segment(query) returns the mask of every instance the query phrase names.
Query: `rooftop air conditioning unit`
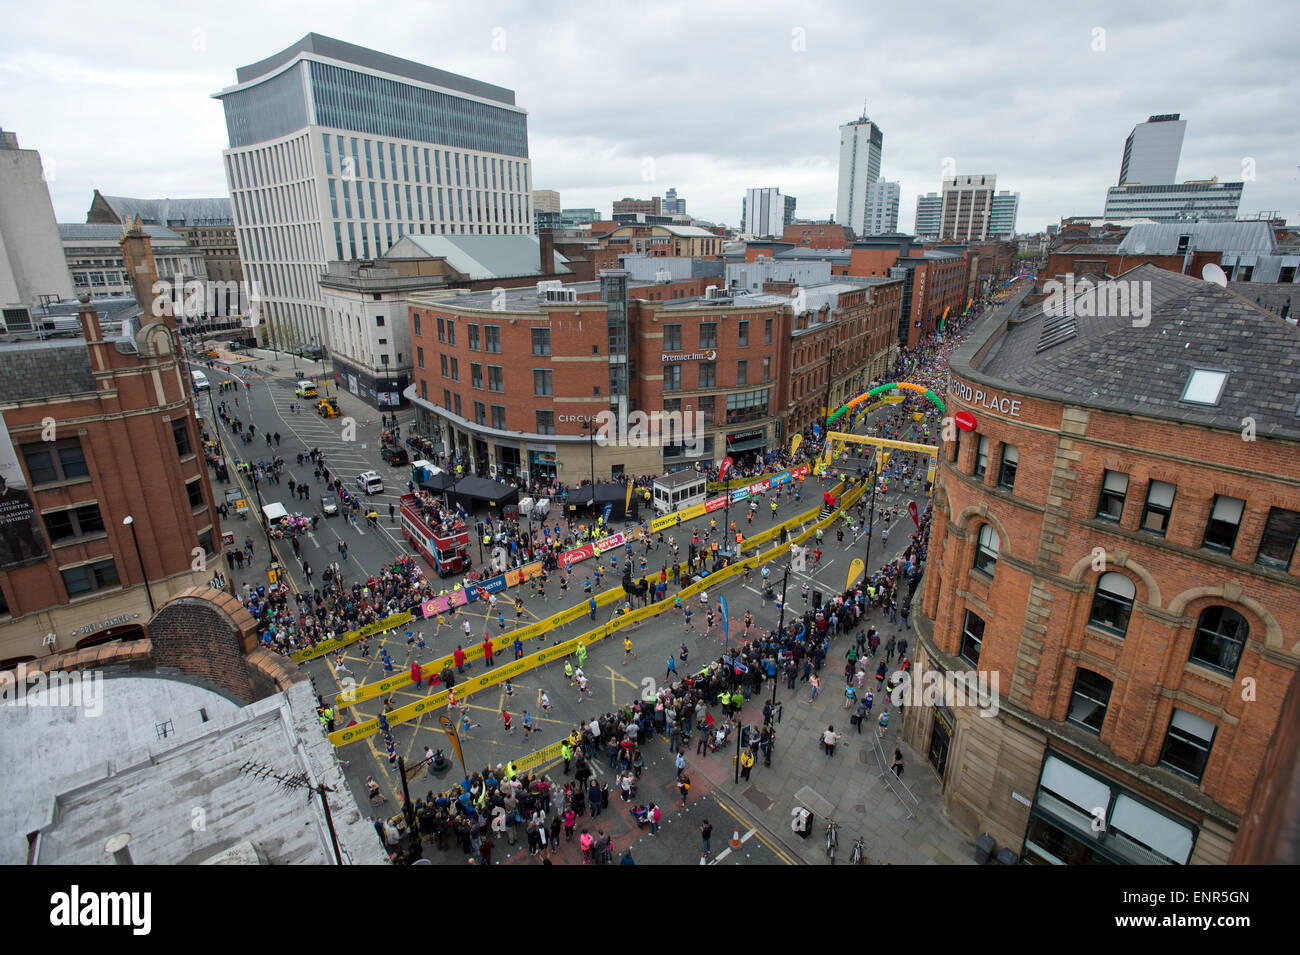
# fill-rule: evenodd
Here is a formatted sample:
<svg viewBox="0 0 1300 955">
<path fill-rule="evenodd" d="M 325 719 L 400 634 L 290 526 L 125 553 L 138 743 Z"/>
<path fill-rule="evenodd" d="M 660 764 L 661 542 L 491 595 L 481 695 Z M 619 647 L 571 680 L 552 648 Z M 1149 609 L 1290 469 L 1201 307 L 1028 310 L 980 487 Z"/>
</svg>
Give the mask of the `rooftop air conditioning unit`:
<svg viewBox="0 0 1300 955">
<path fill-rule="evenodd" d="M 671 281 L 671 274 L 668 270 L 661 268 L 655 272 L 655 282 L 658 284 L 664 284 Z"/>
</svg>

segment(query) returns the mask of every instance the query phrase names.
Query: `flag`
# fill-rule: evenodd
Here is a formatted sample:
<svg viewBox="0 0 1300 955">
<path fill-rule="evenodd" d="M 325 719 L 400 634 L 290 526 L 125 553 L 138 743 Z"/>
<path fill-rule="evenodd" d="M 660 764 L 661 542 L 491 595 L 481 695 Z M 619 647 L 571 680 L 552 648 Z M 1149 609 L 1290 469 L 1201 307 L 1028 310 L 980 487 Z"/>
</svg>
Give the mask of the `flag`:
<svg viewBox="0 0 1300 955">
<path fill-rule="evenodd" d="M 454 723 L 446 714 L 439 716 L 439 721 L 446 735 L 462 766 L 462 769 L 467 773 L 459 736 L 455 728 Z"/>
<path fill-rule="evenodd" d="M 850 565 L 846 585 L 846 589 L 851 588 L 859 575 L 863 572 L 865 566 L 862 558 L 854 558 Z"/>
<path fill-rule="evenodd" d="M 721 615 L 722 625 L 724 632 L 724 644 L 729 638 L 729 627 L 727 605 L 724 595 L 718 595 L 718 607 Z"/>
<path fill-rule="evenodd" d="M 727 475 L 734 465 L 733 460 L 729 455 L 722 460 L 719 471 L 719 480 L 725 483 Z"/>
<path fill-rule="evenodd" d="M 629 482 L 625 498 L 625 515 L 629 513 L 631 499 L 634 488 L 634 486 Z"/>
<path fill-rule="evenodd" d="M 606 503 L 603 510 L 603 517 L 605 524 L 609 523 L 612 512 L 612 503 Z M 594 487 L 593 492 L 594 494 Z"/>
<path fill-rule="evenodd" d="M 919 532 L 919 518 L 917 505 L 915 501 L 910 501 L 908 505 L 908 511 Z"/>
<path fill-rule="evenodd" d="M 791 440 L 791 448 L 790 453 L 792 457 L 796 454 L 799 447 L 802 441 L 802 433 L 796 433 Z"/>
</svg>

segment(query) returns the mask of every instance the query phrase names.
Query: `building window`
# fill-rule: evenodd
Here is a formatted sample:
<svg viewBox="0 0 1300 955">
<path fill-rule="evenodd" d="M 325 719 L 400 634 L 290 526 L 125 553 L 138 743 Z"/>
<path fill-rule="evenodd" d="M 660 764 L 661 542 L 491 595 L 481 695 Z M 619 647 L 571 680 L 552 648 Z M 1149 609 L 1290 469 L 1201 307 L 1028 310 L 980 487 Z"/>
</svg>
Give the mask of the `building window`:
<svg viewBox="0 0 1300 955">
<path fill-rule="evenodd" d="M 982 480 L 985 476 L 987 469 L 989 450 L 989 442 L 987 436 L 980 436 L 975 463 L 974 475 Z"/>
<path fill-rule="evenodd" d="M 208 528 L 199 533 L 198 538 L 198 542 L 205 554 L 209 558 L 215 556 L 216 552 L 214 542 L 212 529 Z"/>
<path fill-rule="evenodd" d="M 488 366 L 488 389 L 495 392 L 504 392 L 503 375 L 503 366 Z"/>
<path fill-rule="evenodd" d="M 531 334 L 532 354 L 535 356 L 549 356 L 551 353 L 551 346 L 550 329 L 543 327 L 535 327 L 530 330 Z"/>
<path fill-rule="evenodd" d="M 1149 486 L 1140 529 L 1164 536 L 1167 530 L 1176 490 L 1175 486 L 1166 482 L 1152 481 Z"/>
<path fill-rule="evenodd" d="M 1018 446 L 1004 445 L 1002 449 L 1002 457 L 998 483 L 1000 487 L 1010 491 L 1014 490 L 1015 481 L 1018 464 Z"/>
<path fill-rule="evenodd" d="M 453 394 L 454 412 L 457 416 L 463 416 L 461 395 L 458 393 Z"/>
<path fill-rule="evenodd" d="M 491 406 L 492 428 L 499 430 L 506 430 L 506 410 L 504 406 L 495 405 Z"/>
<path fill-rule="evenodd" d="M 747 385 L 747 360 L 737 360 L 737 376 L 736 385 Z"/>
<path fill-rule="evenodd" d="M 1300 513 L 1274 506 L 1269 513 L 1260 542 L 1256 563 L 1260 565 L 1285 571 L 1289 568 L 1300 532 Z"/>
<path fill-rule="evenodd" d="M 1204 718 L 1180 709 L 1174 709 L 1159 761 L 1160 765 L 1199 781 L 1204 772 L 1217 727 Z"/>
<path fill-rule="evenodd" d="M 1067 720 L 1099 733 L 1103 725 L 1110 695 L 1113 685 L 1112 681 L 1090 670 L 1078 668 L 1076 674 Z"/>
<path fill-rule="evenodd" d="M 467 323 L 467 347 L 471 350 L 479 350 L 480 346 L 479 335 L 479 325 L 472 323 Z"/>
<path fill-rule="evenodd" d="M 500 330 L 500 326 L 484 326 L 484 342 L 485 350 L 490 353 L 501 353 Z"/>
<path fill-rule="evenodd" d="M 449 377 L 448 357 L 444 354 L 440 354 L 440 358 L 441 374 L 443 378 Z"/>
<path fill-rule="evenodd" d="M 772 344 L 773 324 L 773 318 L 766 318 L 764 324 L 764 344 Z"/>
<path fill-rule="evenodd" d="M 474 405 L 474 414 L 476 423 L 481 426 L 486 426 L 486 407 L 484 403 L 475 400 Z"/>
<path fill-rule="evenodd" d="M 536 369 L 533 371 L 534 383 L 534 392 L 535 396 L 548 396 L 553 395 L 553 383 L 552 378 L 553 372 L 550 370 Z"/>
<path fill-rule="evenodd" d="M 174 439 L 177 450 L 179 456 L 183 458 L 193 453 L 190 442 L 186 419 L 185 418 L 174 419 L 171 423 Z"/>
<path fill-rule="evenodd" d="M 1241 615 L 1227 607 L 1213 606 L 1203 611 L 1199 618 L 1189 659 L 1232 676 L 1236 674 L 1249 632 L 1249 625 Z"/>
<path fill-rule="evenodd" d="M 712 362 L 702 362 L 698 364 L 698 387 L 703 388 L 716 387 L 716 364 Z"/>
<path fill-rule="evenodd" d="M 1228 376 L 1227 372 L 1196 368 L 1191 371 L 1181 398 L 1183 402 L 1214 406 L 1218 405 Z"/>
<path fill-rule="evenodd" d="M 717 344 L 717 323 L 700 323 L 698 327 L 699 333 L 699 348 L 716 348 Z"/>
<path fill-rule="evenodd" d="M 985 621 L 968 609 L 965 614 L 961 646 L 959 652 L 961 657 L 974 665 L 978 665 L 985 625 Z"/>
<path fill-rule="evenodd" d="M 114 560 L 108 558 L 103 560 L 69 569 L 60 571 L 69 599 L 90 592 L 118 585 L 119 579 Z"/>
<path fill-rule="evenodd" d="M 1101 575 L 1098 582 L 1090 614 L 1089 623 L 1122 636 L 1126 633 L 1136 593 L 1135 586 L 1129 578 L 1116 572 L 1108 572 Z"/>
<path fill-rule="evenodd" d="M 1129 479 L 1127 474 L 1108 470 L 1104 474 L 1103 483 L 1098 505 L 1097 518 L 1117 522 L 1121 520 Z"/>
<path fill-rule="evenodd" d="M 663 382 L 663 390 L 664 392 L 681 390 L 681 366 L 678 364 L 668 366 L 664 369 Z"/>
<path fill-rule="evenodd" d="M 419 311 L 413 313 L 413 327 L 414 335 L 418 337 L 422 334 L 421 327 L 421 319 Z"/>
<path fill-rule="evenodd" d="M 771 380 L 771 357 L 763 357 L 763 381 L 767 382 Z"/>
<path fill-rule="evenodd" d="M 58 542 L 104 532 L 104 526 L 98 506 L 93 504 L 42 514 L 46 530 L 51 542 Z"/>
<path fill-rule="evenodd" d="M 682 326 L 679 324 L 668 324 L 663 327 L 664 341 L 664 352 L 671 352 L 680 351 L 682 347 Z"/>
<path fill-rule="evenodd" d="M 697 400 L 697 410 L 701 414 L 704 425 L 711 426 L 715 424 L 716 412 L 716 397 L 712 395 L 700 396 Z"/>
<path fill-rule="evenodd" d="M 196 509 L 205 506 L 201 485 L 201 480 L 196 479 L 186 483 L 187 498 L 192 509 Z"/>
<path fill-rule="evenodd" d="M 439 317 L 437 320 L 437 337 L 439 342 L 446 342 L 446 326 L 443 318 Z"/>
<path fill-rule="evenodd" d="M 24 445 L 22 451 L 32 486 L 84 477 L 89 475 L 79 439 L 69 438 L 55 442 Z"/>
<path fill-rule="evenodd" d="M 738 321 L 738 347 L 748 347 L 749 325 L 749 321 Z"/>
<path fill-rule="evenodd" d="M 449 318 L 446 323 L 448 344 L 454 346 L 456 343 L 454 319 Z"/>
<path fill-rule="evenodd" d="M 991 524 L 984 524 L 980 528 L 974 565 L 975 569 L 992 576 L 994 572 L 999 553 L 1000 543 L 1000 537 Z"/>
<path fill-rule="evenodd" d="M 536 430 L 538 434 L 549 435 L 555 434 L 554 419 L 554 412 L 547 410 L 536 410 Z"/>
<path fill-rule="evenodd" d="M 1206 527 L 1203 543 L 1203 548 L 1227 554 L 1231 553 L 1239 529 L 1244 507 L 1244 500 L 1216 494 Z"/>
</svg>

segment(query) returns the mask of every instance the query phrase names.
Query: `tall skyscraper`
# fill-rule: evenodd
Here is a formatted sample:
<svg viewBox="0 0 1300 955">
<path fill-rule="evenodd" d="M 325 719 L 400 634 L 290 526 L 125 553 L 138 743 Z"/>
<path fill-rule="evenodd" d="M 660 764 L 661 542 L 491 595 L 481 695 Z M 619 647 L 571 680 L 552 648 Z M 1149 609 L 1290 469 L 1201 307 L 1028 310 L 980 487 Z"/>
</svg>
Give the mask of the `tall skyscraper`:
<svg viewBox="0 0 1300 955">
<path fill-rule="evenodd" d="M 665 214 L 686 214 L 686 199 L 678 199 L 675 187 L 667 190 L 665 197 L 662 203 L 662 209 Z"/>
<path fill-rule="evenodd" d="M 793 221 L 794 197 L 783 196 L 777 187 L 748 189 L 743 201 L 742 216 L 742 231 L 747 232 L 759 237 L 779 236 L 783 234 L 785 225 L 789 221 Z"/>
<path fill-rule="evenodd" d="M 943 200 L 942 196 L 936 193 L 917 196 L 917 202 L 914 233 L 919 237 L 928 238 L 937 238 L 941 228 L 942 220 Z"/>
<path fill-rule="evenodd" d="M 960 242 L 985 240 L 989 234 L 989 219 L 991 214 L 996 180 L 996 174 L 959 176 L 943 180 L 942 189 L 942 209 L 939 239 Z"/>
<path fill-rule="evenodd" d="M 864 231 L 858 234 L 877 235 L 897 232 L 899 208 L 901 190 L 900 183 L 883 180 L 878 180 L 867 187 L 867 201 L 864 219 Z"/>
<path fill-rule="evenodd" d="M 43 303 L 73 298 L 73 288 L 39 153 L 30 149 L 20 149 L 15 133 L 0 130 L 0 302 L 1 330 L 18 331 L 31 329 L 33 316 Z"/>
<path fill-rule="evenodd" d="M 867 234 L 866 223 L 868 196 L 868 187 L 879 179 L 883 138 L 880 128 L 863 113 L 858 120 L 842 125 L 840 131 L 839 175 L 836 214 L 837 222 L 852 229 L 859 234 Z"/>
<path fill-rule="evenodd" d="M 993 196 L 987 232 L 989 238 L 1012 238 L 1015 234 L 1015 226 L 1018 209 L 1019 193 L 1014 193 L 1007 191 L 1002 191 Z"/>
<path fill-rule="evenodd" d="M 317 280 L 328 261 L 378 258 L 405 234 L 533 234 L 526 114 L 509 90 L 313 33 L 263 61 L 237 69 L 237 84 L 213 95 L 224 105 L 230 146 L 223 152 L 245 278 L 255 283 L 272 340 L 282 345 L 323 342 L 322 300 Z"/>
<path fill-rule="evenodd" d="M 1146 122 L 1136 125 L 1126 140 L 1118 184 L 1165 185 L 1175 183 L 1186 124 L 1178 114 L 1151 115 Z"/>
</svg>

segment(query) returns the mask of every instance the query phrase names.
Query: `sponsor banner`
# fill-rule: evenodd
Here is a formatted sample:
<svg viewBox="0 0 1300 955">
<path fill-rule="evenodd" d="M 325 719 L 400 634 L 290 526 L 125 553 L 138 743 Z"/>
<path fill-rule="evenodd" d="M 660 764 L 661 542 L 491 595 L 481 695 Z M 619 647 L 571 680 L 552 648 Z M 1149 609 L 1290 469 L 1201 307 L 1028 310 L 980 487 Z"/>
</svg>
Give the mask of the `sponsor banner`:
<svg viewBox="0 0 1300 955">
<path fill-rule="evenodd" d="M 21 466 L 2 414 L 0 414 L 0 569 L 21 567 L 47 559 L 50 551 Z M 53 455 L 54 445 L 50 444 L 48 454 Z"/>
<path fill-rule="evenodd" d="M 735 503 L 747 500 L 751 496 L 749 491 L 746 487 L 730 492 L 730 496 L 732 503 Z"/>
<path fill-rule="evenodd" d="M 620 532 L 613 535 L 606 537 L 595 542 L 595 550 L 598 555 L 626 544 L 629 539 L 624 533 Z"/>
<path fill-rule="evenodd" d="M 529 581 L 542 575 L 543 571 L 542 563 L 537 561 L 520 568 L 509 569 L 504 573 L 505 587 L 510 588 Z"/>
<path fill-rule="evenodd" d="M 727 503 L 727 497 L 724 495 L 704 502 L 704 513 L 711 513 L 725 507 Z"/>
<path fill-rule="evenodd" d="M 424 602 L 421 606 L 421 614 L 427 619 L 446 612 L 449 608 L 463 606 L 469 602 L 470 597 L 468 592 L 464 589 L 460 589 Z"/>
<path fill-rule="evenodd" d="M 321 656 L 352 643 L 361 638 L 392 629 L 410 622 L 413 618 L 409 611 L 391 615 L 358 629 L 346 632 L 338 637 L 323 641 L 310 648 L 297 651 L 289 655 L 291 659 L 300 663 Z"/>
<path fill-rule="evenodd" d="M 559 741 L 513 762 L 518 773 L 528 773 L 551 762 L 560 758 L 563 741 Z"/>
</svg>

